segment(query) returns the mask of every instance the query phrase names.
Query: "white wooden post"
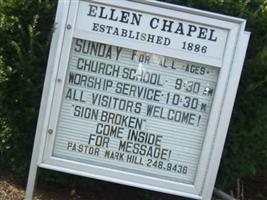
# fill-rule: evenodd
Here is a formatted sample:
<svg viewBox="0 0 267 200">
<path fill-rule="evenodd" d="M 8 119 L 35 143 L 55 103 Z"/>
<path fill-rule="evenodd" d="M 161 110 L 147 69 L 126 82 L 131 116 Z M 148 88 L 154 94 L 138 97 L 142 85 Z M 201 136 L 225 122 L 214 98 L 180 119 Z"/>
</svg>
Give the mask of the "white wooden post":
<svg viewBox="0 0 267 200">
<path fill-rule="evenodd" d="M 58 68 L 56 66 L 59 62 L 55 60 L 55 56 L 60 53 L 58 46 L 60 46 L 60 38 L 64 38 L 64 27 L 66 26 L 67 12 L 66 12 L 69 8 L 70 1 L 59 0 L 58 2 L 56 16 L 54 25 L 54 29 L 53 38 L 51 44 L 48 62 L 47 66 L 47 70 L 44 84 L 41 104 L 39 112 L 38 121 L 35 138 L 30 167 L 25 197 L 25 200 L 32 200 L 34 195 L 35 186 L 38 173 L 38 166 L 41 162 L 43 149 L 42 149 L 44 141 L 42 141 L 42 138 L 45 138 L 46 134 L 42 132 L 46 126 L 44 122 L 45 120 L 45 113 L 48 102 L 50 92 L 49 89 L 51 84 L 54 80 L 53 79 L 52 74 L 54 74 L 54 70 Z"/>
</svg>

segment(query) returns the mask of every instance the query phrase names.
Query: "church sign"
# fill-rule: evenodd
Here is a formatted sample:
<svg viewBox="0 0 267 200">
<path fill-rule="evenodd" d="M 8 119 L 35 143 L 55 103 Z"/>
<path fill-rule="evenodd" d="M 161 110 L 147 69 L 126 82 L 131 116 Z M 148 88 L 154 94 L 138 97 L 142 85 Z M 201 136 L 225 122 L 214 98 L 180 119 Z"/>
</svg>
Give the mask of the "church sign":
<svg viewBox="0 0 267 200">
<path fill-rule="evenodd" d="M 39 167 L 157 191 L 197 199 L 210 199 L 213 189 L 233 106 L 249 37 L 249 33 L 245 32 L 245 20 L 154 1 L 99 1 L 76 0 L 78 1 L 59 1 L 56 19 L 56 28 L 51 46 L 47 71 L 34 148 L 26 196 L 27 200 L 32 197 L 36 173 Z"/>
</svg>

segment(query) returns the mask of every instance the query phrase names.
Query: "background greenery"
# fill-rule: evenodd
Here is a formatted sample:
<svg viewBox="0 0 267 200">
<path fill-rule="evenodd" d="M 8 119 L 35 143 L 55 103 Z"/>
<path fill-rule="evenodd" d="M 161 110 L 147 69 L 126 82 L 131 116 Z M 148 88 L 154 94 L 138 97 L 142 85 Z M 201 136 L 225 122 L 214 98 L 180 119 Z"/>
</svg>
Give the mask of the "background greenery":
<svg viewBox="0 0 267 200">
<path fill-rule="evenodd" d="M 51 0 L 0 0 L 0 130 L 0 163 L 9 167 L 15 173 L 26 179 L 28 172 L 41 95 L 53 25 L 57 1 Z M 236 180 L 243 180 L 250 176 L 266 175 L 267 163 L 267 68 L 267 0 L 165 0 L 168 2 L 202 9 L 247 19 L 247 30 L 252 33 L 235 105 L 217 182 L 218 187 L 228 187 L 235 184 Z"/>
</svg>

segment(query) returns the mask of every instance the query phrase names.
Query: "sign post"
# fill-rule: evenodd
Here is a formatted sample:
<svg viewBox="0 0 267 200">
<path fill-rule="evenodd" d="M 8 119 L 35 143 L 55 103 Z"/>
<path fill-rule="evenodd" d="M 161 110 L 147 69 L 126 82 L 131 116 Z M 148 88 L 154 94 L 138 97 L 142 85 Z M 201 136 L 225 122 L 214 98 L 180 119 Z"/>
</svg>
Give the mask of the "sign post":
<svg viewBox="0 0 267 200">
<path fill-rule="evenodd" d="M 25 200 L 31 199 L 38 167 L 89 177 L 196 199 L 210 199 L 212 194 L 237 89 L 249 37 L 249 33 L 245 32 L 245 20 L 153 1 L 97 1 L 78 0 L 59 2 L 56 20 L 57 27 L 53 37 L 42 101 Z"/>
</svg>

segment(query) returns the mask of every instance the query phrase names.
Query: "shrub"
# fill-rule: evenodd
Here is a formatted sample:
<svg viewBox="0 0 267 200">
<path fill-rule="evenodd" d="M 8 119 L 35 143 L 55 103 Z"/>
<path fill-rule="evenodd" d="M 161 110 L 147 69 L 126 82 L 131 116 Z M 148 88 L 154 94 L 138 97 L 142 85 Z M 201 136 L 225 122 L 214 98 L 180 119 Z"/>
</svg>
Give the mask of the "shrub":
<svg viewBox="0 0 267 200">
<path fill-rule="evenodd" d="M 0 77 L 0 117 L 1 121 L 0 146 L 1 160 L 7 164 L 16 172 L 21 175 L 26 175 L 30 161 L 33 141 L 41 94 L 42 87 L 46 66 L 49 45 L 54 17 L 56 1 L 40 0 L 36 1 L 32 0 L 6 0 L 0 2 L 0 60 Z"/>
</svg>

